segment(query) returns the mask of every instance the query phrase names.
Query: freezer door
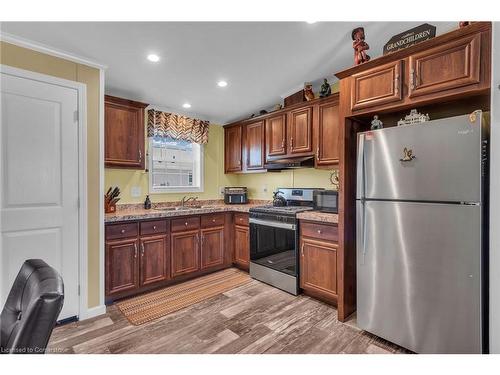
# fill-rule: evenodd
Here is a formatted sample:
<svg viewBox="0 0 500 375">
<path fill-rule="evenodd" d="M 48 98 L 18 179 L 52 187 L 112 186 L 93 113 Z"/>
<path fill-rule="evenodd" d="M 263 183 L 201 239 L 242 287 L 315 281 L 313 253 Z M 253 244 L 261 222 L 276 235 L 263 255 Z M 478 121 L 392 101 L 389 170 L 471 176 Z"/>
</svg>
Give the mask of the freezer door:
<svg viewBox="0 0 500 375">
<path fill-rule="evenodd" d="M 372 333 L 418 353 L 481 353 L 482 348 L 481 319 L 481 293 L 480 206 L 376 201 L 358 201 L 357 296 L 357 320 L 359 327 Z"/>
<path fill-rule="evenodd" d="M 359 137 L 358 150 L 358 158 L 364 158 L 362 163 L 358 159 L 358 185 L 358 199 L 360 191 L 364 191 L 364 198 L 419 201 L 479 202 L 481 198 L 481 116 L 477 114 L 473 122 L 470 115 L 466 115 L 419 124 L 388 128 L 364 133 Z M 360 168 L 364 169 L 364 179 L 360 178 Z"/>
</svg>

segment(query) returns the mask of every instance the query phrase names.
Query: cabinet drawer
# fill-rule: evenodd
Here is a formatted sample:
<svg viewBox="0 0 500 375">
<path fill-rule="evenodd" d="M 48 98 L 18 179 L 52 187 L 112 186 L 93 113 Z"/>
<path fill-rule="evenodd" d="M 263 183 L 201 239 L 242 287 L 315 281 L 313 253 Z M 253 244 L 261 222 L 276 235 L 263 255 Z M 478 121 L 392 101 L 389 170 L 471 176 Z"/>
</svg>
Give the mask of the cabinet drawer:
<svg viewBox="0 0 500 375">
<path fill-rule="evenodd" d="M 217 226 L 223 226 L 225 222 L 225 215 L 222 213 L 218 214 L 214 214 L 201 216 L 201 224 L 202 228 L 212 227 Z"/>
<path fill-rule="evenodd" d="M 300 223 L 301 233 L 302 236 L 310 237 L 324 240 L 338 242 L 338 227 L 329 225 L 312 223 L 302 222 Z"/>
<path fill-rule="evenodd" d="M 200 228 L 200 219 L 199 215 L 194 217 L 189 217 L 171 220 L 171 231 L 173 232 L 177 232 L 191 230 L 195 230 Z"/>
<path fill-rule="evenodd" d="M 249 215 L 244 213 L 235 213 L 234 217 L 235 221 L 235 224 L 240 225 L 248 226 L 249 224 Z"/>
<path fill-rule="evenodd" d="M 167 232 L 167 221 L 165 220 L 157 220 L 153 221 L 148 221 L 140 222 L 140 231 L 141 235 L 158 234 L 164 233 Z"/>
<path fill-rule="evenodd" d="M 106 240 L 118 239 L 122 238 L 133 237 L 137 237 L 138 233 L 138 222 L 133 222 L 131 223 L 110 224 L 106 225 L 105 236 Z"/>
</svg>

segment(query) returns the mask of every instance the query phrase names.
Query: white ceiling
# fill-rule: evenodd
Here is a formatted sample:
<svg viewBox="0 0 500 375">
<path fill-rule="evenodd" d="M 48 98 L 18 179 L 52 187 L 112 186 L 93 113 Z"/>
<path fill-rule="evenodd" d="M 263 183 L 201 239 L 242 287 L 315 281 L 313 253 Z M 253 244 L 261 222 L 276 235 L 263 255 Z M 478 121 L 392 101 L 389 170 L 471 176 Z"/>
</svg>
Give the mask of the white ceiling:
<svg viewBox="0 0 500 375">
<path fill-rule="evenodd" d="M 370 46 L 369 54 L 373 57 L 381 56 L 383 46 L 392 36 L 424 22 L 322 22 L 311 24 L 303 22 L 105 22 L 65 23 L 5 22 L 0 25 L 2 31 L 107 65 L 106 76 L 106 93 L 149 103 L 161 108 L 222 124 L 245 117 L 281 102 L 281 98 L 297 91 L 305 81 L 319 82 L 324 76 L 335 82 L 333 74 L 353 65 L 351 30 L 358 26 L 364 26 L 367 41 Z M 457 27 L 457 22 L 432 22 L 437 28 L 437 35 Z M 155 64 L 145 60 L 148 53 L 156 53 L 161 57 L 160 62 Z M 223 79 L 230 84 L 224 88 L 218 88 L 216 82 Z M 181 105 L 188 101 L 192 106 L 190 110 L 184 110 Z"/>
</svg>

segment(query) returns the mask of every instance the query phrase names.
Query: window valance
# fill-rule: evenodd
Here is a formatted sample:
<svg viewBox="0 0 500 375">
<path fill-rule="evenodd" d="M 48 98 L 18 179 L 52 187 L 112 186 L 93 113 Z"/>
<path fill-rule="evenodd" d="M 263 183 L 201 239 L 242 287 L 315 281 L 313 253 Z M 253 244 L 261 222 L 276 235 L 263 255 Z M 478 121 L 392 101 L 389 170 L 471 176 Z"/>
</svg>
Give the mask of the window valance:
<svg viewBox="0 0 500 375">
<path fill-rule="evenodd" d="M 188 141 L 200 144 L 206 144 L 208 141 L 209 125 L 209 121 L 199 120 L 176 114 L 159 111 L 151 108 L 148 112 L 148 122 L 147 127 L 148 137 L 165 137 Z"/>
</svg>

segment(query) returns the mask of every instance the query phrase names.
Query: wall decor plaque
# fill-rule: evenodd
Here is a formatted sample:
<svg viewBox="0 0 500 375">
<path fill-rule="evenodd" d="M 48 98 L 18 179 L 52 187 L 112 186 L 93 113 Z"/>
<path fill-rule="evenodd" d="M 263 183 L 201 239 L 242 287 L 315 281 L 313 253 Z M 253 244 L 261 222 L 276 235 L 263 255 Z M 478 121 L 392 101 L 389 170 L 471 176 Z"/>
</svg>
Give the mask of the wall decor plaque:
<svg viewBox="0 0 500 375">
<path fill-rule="evenodd" d="M 384 55 L 403 49 L 421 42 L 427 40 L 434 38 L 436 34 L 436 27 L 432 25 L 426 23 L 401 33 L 394 36 L 384 45 L 383 52 Z"/>
</svg>

